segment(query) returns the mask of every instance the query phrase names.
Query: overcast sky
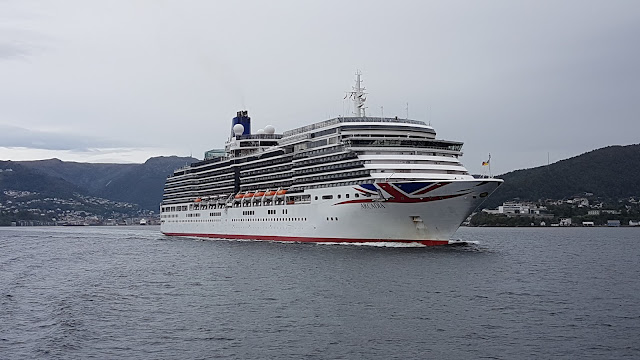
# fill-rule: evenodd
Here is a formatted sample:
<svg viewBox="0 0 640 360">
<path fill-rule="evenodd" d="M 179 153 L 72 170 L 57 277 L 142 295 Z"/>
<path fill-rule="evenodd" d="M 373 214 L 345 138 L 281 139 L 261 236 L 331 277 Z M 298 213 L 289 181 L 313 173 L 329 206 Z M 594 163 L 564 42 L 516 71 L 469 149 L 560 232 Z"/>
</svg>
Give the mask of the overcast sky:
<svg viewBox="0 0 640 360">
<path fill-rule="evenodd" d="M 368 115 L 380 115 L 406 117 L 407 103 L 410 118 L 431 122 L 441 139 L 465 141 L 463 162 L 472 173 L 479 173 L 489 153 L 494 174 L 546 164 L 608 145 L 640 143 L 640 1 L 448 1 L 222 1 L 188 0 L 56 1 L 0 0 L 0 160 L 59 158 L 63 160 L 99 162 L 144 162 L 149 156 L 174 155 L 202 157 L 205 150 L 222 147 L 230 131 L 230 121 L 238 109 L 248 109 L 254 131 L 271 123 L 279 132 L 351 112 L 343 97 L 353 84 L 355 70 L 361 70 L 368 94 Z"/>
</svg>

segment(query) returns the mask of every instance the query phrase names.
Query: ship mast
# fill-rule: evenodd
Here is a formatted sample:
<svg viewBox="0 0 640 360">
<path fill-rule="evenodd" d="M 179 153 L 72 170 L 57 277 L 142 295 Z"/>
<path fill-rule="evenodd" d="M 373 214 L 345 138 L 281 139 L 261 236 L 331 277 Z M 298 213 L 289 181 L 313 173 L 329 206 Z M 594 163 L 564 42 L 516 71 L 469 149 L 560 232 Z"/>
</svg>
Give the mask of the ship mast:
<svg viewBox="0 0 640 360">
<path fill-rule="evenodd" d="M 356 71 L 356 82 L 352 92 L 347 93 L 352 100 L 354 104 L 354 115 L 361 117 L 366 117 L 365 111 L 366 107 L 364 105 L 366 99 L 365 95 L 367 94 L 363 91 L 366 89 L 362 86 L 361 73 L 360 71 Z"/>
</svg>

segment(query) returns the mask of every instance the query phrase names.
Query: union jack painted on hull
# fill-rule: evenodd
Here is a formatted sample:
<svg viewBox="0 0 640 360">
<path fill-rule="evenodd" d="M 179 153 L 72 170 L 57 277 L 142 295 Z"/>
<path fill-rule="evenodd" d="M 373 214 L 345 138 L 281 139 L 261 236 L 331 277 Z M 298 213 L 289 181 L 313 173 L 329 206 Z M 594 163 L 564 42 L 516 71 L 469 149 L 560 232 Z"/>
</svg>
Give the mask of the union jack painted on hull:
<svg viewBox="0 0 640 360">
<path fill-rule="evenodd" d="M 472 190 L 455 194 L 434 196 L 423 196 L 427 193 L 442 187 L 451 182 L 439 182 L 437 183 L 386 183 L 364 184 L 358 186 L 355 189 L 365 194 L 380 194 L 380 197 L 375 199 L 363 199 L 344 201 L 334 205 L 339 205 L 353 203 L 381 202 L 400 203 L 415 203 L 442 200 L 468 195 Z"/>
</svg>

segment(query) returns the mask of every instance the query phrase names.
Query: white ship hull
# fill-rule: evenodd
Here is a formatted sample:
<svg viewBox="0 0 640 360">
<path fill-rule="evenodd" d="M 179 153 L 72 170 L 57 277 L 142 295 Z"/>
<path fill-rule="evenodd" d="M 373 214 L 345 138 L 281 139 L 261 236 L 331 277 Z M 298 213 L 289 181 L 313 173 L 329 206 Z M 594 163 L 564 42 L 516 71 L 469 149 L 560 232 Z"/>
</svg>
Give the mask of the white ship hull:
<svg viewBox="0 0 640 360">
<path fill-rule="evenodd" d="M 446 245 L 460 225 L 477 206 L 503 182 L 497 179 L 477 179 L 473 180 L 453 180 L 437 182 L 424 182 L 380 183 L 307 190 L 303 193 L 311 195 L 311 200 L 306 202 L 283 201 L 281 205 L 260 206 L 263 202 L 253 201 L 251 206 L 243 206 L 244 201 L 226 204 L 199 204 L 198 210 L 176 212 L 162 222 L 161 230 L 164 234 L 174 236 L 190 236 L 227 239 L 242 239 L 303 242 L 417 242 L 427 245 Z"/>
</svg>

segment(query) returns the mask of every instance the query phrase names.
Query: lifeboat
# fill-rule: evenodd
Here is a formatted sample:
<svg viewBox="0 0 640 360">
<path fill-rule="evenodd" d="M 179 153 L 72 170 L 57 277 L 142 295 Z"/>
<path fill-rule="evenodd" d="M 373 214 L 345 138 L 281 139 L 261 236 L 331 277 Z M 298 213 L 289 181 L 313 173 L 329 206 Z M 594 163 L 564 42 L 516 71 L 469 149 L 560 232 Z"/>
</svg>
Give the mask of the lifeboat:
<svg viewBox="0 0 640 360">
<path fill-rule="evenodd" d="M 254 197 L 261 197 L 265 195 L 265 192 L 259 191 L 261 192 L 256 192 L 254 195 Z"/>
<path fill-rule="evenodd" d="M 250 198 L 254 196 L 254 194 L 252 193 L 248 193 L 244 195 L 244 198 Z"/>
<path fill-rule="evenodd" d="M 202 199 L 201 198 L 197 198 L 193 201 L 197 203 L 198 203 L 202 201 Z"/>
<path fill-rule="evenodd" d="M 288 190 L 278 190 L 276 193 L 276 195 L 281 196 L 285 195 L 287 191 Z"/>
<path fill-rule="evenodd" d="M 240 199 L 244 197 L 244 195 L 242 194 L 236 194 L 234 198 L 236 199 Z"/>
<path fill-rule="evenodd" d="M 268 191 L 264 194 L 267 196 L 273 196 L 277 193 L 274 191 Z"/>
</svg>

